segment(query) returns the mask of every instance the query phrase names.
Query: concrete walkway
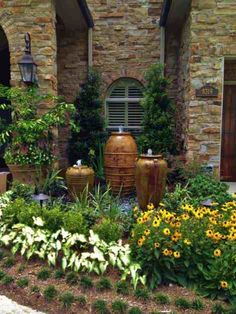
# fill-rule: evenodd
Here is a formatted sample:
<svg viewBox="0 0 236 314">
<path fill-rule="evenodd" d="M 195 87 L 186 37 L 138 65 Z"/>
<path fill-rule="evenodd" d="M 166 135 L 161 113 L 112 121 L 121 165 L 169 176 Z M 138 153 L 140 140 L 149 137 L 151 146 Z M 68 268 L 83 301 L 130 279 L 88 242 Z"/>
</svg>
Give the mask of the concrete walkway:
<svg viewBox="0 0 236 314">
<path fill-rule="evenodd" d="M 4 296 L 0 295 L 0 313 L 3 314 L 44 314 L 44 313 L 36 311 L 24 306 L 22 306 Z"/>
</svg>

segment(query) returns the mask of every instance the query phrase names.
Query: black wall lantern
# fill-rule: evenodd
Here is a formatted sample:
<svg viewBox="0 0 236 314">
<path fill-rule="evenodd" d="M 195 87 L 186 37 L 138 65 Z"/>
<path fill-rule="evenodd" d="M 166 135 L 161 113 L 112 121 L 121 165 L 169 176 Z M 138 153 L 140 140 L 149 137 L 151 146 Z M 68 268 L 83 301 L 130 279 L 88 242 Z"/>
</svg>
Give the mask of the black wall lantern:
<svg viewBox="0 0 236 314">
<path fill-rule="evenodd" d="M 37 70 L 37 66 L 33 59 L 32 55 L 31 54 L 31 40 L 30 35 L 31 34 L 27 33 L 25 35 L 25 54 L 18 63 L 20 70 L 22 81 L 26 84 L 31 85 L 36 83 L 37 81 L 37 76 L 36 74 Z"/>
</svg>

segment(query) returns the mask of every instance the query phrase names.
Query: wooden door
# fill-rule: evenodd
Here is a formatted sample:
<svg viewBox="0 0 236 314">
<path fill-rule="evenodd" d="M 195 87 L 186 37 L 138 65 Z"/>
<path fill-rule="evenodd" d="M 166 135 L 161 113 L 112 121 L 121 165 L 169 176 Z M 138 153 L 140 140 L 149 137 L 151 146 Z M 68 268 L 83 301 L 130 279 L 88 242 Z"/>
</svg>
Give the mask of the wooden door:
<svg viewBox="0 0 236 314">
<path fill-rule="evenodd" d="M 222 136 L 221 162 L 221 180 L 232 182 L 236 181 L 236 85 L 224 85 L 224 96 L 223 113 Z"/>
</svg>

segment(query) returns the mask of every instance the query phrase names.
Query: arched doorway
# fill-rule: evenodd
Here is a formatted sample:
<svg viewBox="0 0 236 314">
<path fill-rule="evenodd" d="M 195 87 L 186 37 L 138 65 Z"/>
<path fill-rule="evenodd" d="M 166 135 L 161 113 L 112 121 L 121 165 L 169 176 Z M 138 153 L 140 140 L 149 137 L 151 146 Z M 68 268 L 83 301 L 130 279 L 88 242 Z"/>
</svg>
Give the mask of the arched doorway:
<svg viewBox="0 0 236 314">
<path fill-rule="evenodd" d="M 5 33 L 1 26 L 0 27 L 0 84 L 7 86 L 10 86 L 10 57 L 9 46 L 7 38 Z M 7 111 L 0 110 L 0 133 L 3 128 L 5 123 L 6 124 L 10 121 L 11 117 L 11 112 Z M 0 144 L 0 169 L 6 167 L 3 157 L 4 147 L 3 148 Z M 0 102 L 3 103 L 4 101 L 5 100 L 0 98 Z"/>
</svg>

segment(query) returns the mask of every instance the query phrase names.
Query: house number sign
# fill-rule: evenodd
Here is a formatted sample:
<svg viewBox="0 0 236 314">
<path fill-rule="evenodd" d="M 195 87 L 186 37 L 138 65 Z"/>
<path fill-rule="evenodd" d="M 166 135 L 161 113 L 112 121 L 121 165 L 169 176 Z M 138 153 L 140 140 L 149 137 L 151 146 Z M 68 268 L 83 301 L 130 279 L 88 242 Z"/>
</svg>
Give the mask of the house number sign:
<svg viewBox="0 0 236 314">
<path fill-rule="evenodd" d="M 217 97 L 218 95 L 218 89 L 217 89 L 211 85 L 209 84 L 207 84 L 201 88 L 197 90 L 196 91 L 196 97 Z"/>
</svg>

